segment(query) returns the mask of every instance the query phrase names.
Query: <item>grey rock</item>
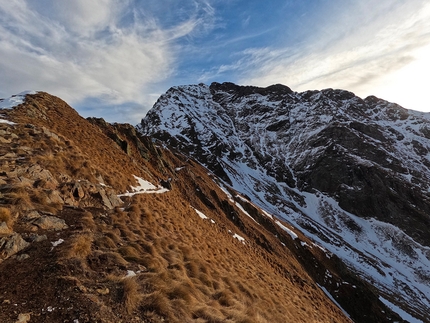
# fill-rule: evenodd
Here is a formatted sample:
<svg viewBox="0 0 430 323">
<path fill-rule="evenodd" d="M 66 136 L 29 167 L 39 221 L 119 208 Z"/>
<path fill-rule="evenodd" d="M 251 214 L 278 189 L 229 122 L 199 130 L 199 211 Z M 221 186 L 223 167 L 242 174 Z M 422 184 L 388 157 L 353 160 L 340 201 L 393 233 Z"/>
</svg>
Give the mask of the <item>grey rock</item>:
<svg viewBox="0 0 430 323">
<path fill-rule="evenodd" d="M 48 230 L 53 230 L 57 231 L 65 229 L 69 228 L 68 227 L 64 220 L 56 217 L 54 216 L 41 216 L 41 217 L 34 221 L 33 224 L 37 226 L 41 229 Z"/>
<path fill-rule="evenodd" d="M 14 255 L 28 247 L 30 244 L 23 239 L 21 235 L 17 233 L 13 233 L 12 235 L 7 237 L 3 237 L 0 241 L 0 260 L 3 260 L 8 258 L 13 255 Z"/>
</svg>

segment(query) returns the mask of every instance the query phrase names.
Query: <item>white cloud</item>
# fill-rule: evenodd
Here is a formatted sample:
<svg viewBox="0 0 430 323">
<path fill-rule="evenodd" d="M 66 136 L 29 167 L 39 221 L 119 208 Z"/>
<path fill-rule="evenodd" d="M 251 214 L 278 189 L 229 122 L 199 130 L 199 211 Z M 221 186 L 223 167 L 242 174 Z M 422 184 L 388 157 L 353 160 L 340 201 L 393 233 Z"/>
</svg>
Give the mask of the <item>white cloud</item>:
<svg viewBox="0 0 430 323">
<path fill-rule="evenodd" d="M 314 37 L 298 48 L 293 47 L 280 49 L 264 48 L 245 51 L 246 63 L 241 83 L 256 84 L 264 86 L 275 83 L 283 83 L 298 91 L 331 87 L 351 90 L 362 96 L 373 94 L 381 96 L 385 94 L 385 99 L 395 101 L 401 97 L 397 95 L 400 88 L 405 92 L 400 103 L 410 108 L 424 109 L 423 104 L 419 107 L 406 99 L 409 95 L 421 95 L 414 90 L 419 85 L 418 81 L 424 72 L 419 66 L 428 68 L 430 56 L 420 54 L 426 46 L 430 45 L 430 5 L 424 1 L 412 1 L 404 2 L 387 0 L 376 3 L 372 1 L 362 1 L 331 17 L 332 23 L 323 25 L 316 29 Z M 387 83 L 391 83 L 392 91 L 387 87 Z M 424 94 L 420 99 L 423 103 Z"/>
<path fill-rule="evenodd" d="M 104 0 L 80 0 L 68 1 L 40 0 L 36 1 L 12 0 L 0 4 L 0 74 L 0 97 L 7 97 L 26 89 L 42 90 L 58 96 L 75 106 L 91 98 L 104 102 L 105 106 L 111 105 L 118 107 L 128 103 L 136 110 L 136 103 L 149 106 L 148 98 L 153 99 L 153 85 L 168 78 L 174 69 L 176 51 L 175 40 L 192 32 L 199 23 L 198 18 L 191 18 L 163 29 L 158 26 L 156 19 L 134 7 L 130 1 Z"/>
</svg>

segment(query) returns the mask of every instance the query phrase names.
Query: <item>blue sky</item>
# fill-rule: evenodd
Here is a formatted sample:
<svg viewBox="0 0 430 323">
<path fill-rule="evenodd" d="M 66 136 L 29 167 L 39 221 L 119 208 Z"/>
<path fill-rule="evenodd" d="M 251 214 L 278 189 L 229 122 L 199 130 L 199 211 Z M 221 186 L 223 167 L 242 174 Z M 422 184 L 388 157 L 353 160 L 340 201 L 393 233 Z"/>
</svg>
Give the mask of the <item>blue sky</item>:
<svg viewBox="0 0 430 323">
<path fill-rule="evenodd" d="M 129 122 L 135 125 L 169 87 L 178 85 L 229 81 L 244 85 L 266 86 L 281 82 L 296 91 L 330 88 L 344 88 L 362 97 L 373 95 L 398 103 L 407 108 L 430 112 L 430 105 L 427 94 L 430 81 L 430 4 L 428 0 L 399 1 L 395 0 L 285 0 L 263 1 L 247 0 L 70 0 L 66 1 L 44 0 L 10 0 L 0 2 L 0 97 L 7 97 L 25 90 L 41 90 L 59 96 L 75 108 L 81 115 L 102 117 L 111 122 Z"/>
</svg>

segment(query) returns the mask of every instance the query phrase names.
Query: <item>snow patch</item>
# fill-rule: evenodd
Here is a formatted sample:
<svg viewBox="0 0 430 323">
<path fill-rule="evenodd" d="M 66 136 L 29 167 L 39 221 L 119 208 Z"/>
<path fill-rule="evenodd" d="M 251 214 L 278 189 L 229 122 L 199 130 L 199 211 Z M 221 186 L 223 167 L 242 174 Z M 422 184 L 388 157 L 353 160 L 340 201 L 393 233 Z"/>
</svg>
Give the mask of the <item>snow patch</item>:
<svg viewBox="0 0 430 323">
<path fill-rule="evenodd" d="M 233 238 L 235 238 L 242 242 L 243 243 L 245 243 L 245 239 L 241 236 L 235 233 L 233 234 Z"/>
<path fill-rule="evenodd" d="M 343 312 L 345 316 L 351 319 L 350 315 L 343 309 L 340 305 L 333 297 L 328 291 L 325 287 L 322 286 L 317 283 L 318 287 L 322 290 L 331 301 Z"/>
<path fill-rule="evenodd" d="M 230 230 L 228 230 L 228 233 L 232 235 L 233 238 L 237 239 L 241 242 L 245 244 L 246 244 L 246 242 L 245 238 L 244 238 L 241 236 L 235 233 L 234 233 Z"/>
<path fill-rule="evenodd" d="M 282 224 L 282 223 L 277 220 L 275 220 L 275 223 L 282 229 L 290 235 L 290 236 L 293 240 L 298 239 L 298 235 L 296 234 L 291 230 Z"/>
<path fill-rule="evenodd" d="M 32 91 L 25 91 L 15 95 L 14 95 L 6 99 L 0 99 L 0 109 L 10 109 L 20 104 L 24 103 L 25 99 L 25 96 L 28 94 L 35 94 L 38 92 Z"/>
<path fill-rule="evenodd" d="M 137 275 L 136 272 L 135 272 L 132 270 L 127 270 L 127 273 L 125 277 L 123 278 L 126 278 L 133 277 Z"/>
<path fill-rule="evenodd" d="M 208 217 L 202 212 L 191 206 L 196 212 L 199 216 L 201 218 L 205 220 L 206 219 L 210 220 L 211 223 L 217 223 L 212 219 L 211 219 Z"/>
<path fill-rule="evenodd" d="M 123 194 L 117 195 L 120 197 L 125 196 L 129 196 L 127 197 L 133 196 L 137 194 L 154 193 L 164 193 L 169 191 L 169 190 L 161 186 L 156 186 L 152 184 L 152 183 L 141 178 L 137 176 L 133 175 L 136 180 L 137 180 L 139 185 L 135 187 L 131 186 L 132 192 L 128 192 Z"/>
<path fill-rule="evenodd" d="M 65 241 L 62 239 L 60 239 L 54 242 L 51 242 L 52 246 L 55 247 L 63 243 Z"/>
<path fill-rule="evenodd" d="M 192 207 L 196 212 L 198 214 L 200 218 L 204 219 L 208 219 L 208 218 L 205 214 L 193 207 Z"/>
<path fill-rule="evenodd" d="M 424 322 L 420 320 L 415 318 L 397 306 L 393 304 L 384 298 L 383 297 L 379 297 L 379 300 L 383 303 L 394 312 L 398 314 L 401 318 L 411 323 L 424 323 Z"/>
<path fill-rule="evenodd" d="M 0 119 L 0 123 L 11 125 L 15 125 L 16 123 L 6 120 L 2 119 Z"/>
</svg>

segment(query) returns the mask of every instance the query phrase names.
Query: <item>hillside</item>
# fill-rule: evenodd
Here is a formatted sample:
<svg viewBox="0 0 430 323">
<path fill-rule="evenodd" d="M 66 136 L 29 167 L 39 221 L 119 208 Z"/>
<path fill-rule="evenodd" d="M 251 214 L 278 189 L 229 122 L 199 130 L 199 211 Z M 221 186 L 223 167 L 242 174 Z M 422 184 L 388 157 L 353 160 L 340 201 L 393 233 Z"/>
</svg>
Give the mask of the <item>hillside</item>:
<svg viewBox="0 0 430 323">
<path fill-rule="evenodd" d="M 357 322 L 389 322 L 402 320 L 380 301 L 371 286 L 349 271 L 339 259 L 292 227 L 254 205 L 193 159 L 139 134 L 131 125 L 109 124 L 100 119 L 83 119 L 63 101 L 46 93 L 41 92 L 14 97 L 11 106 L 2 101 L 0 129 L 0 322 L 6 322 L 277 322 L 350 322 L 349 315 Z M 335 289 L 340 293 L 343 310 L 327 291 Z"/>
<path fill-rule="evenodd" d="M 298 93 L 281 84 L 263 88 L 236 85 L 231 83 L 214 83 L 209 86 L 203 84 L 173 87 L 163 94 L 138 127 L 141 134 L 153 136 L 198 160 L 253 203 L 278 219 L 282 219 L 343 261 L 349 270 L 373 286 L 380 300 L 412 322 L 429 322 L 428 315 L 430 307 L 430 242 L 429 238 L 430 210 L 429 180 L 430 176 L 430 114 L 405 109 L 395 104 L 373 97 L 362 99 L 347 91 L 330 89 Z M 336 289 L 330 291 L 335 299 L 341 302 L 342 298 Z"/>
</svg>

